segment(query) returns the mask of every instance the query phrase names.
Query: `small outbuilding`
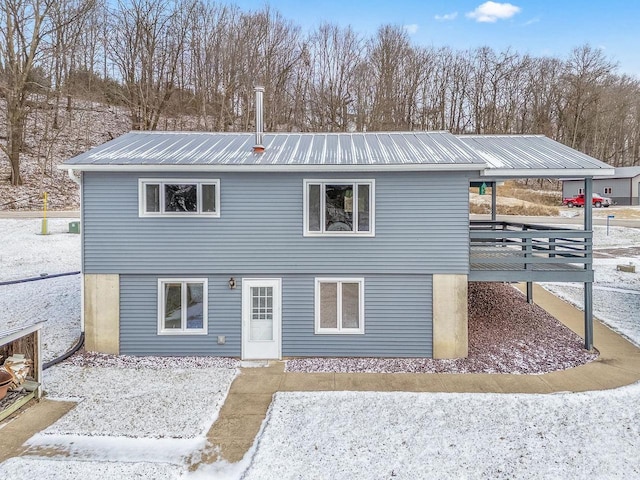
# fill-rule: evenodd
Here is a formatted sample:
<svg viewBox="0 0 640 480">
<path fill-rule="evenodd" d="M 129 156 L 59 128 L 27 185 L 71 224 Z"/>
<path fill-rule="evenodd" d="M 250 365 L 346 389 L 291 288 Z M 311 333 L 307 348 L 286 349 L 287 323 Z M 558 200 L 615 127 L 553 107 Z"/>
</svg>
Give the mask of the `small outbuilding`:
<svg viewBox="0 0 640 480">
<path fill-rule="evenodd" d="M 22 388 L 7 392 L 0 401 L 0 420 L 7 417 L 24 405 L 31 399 L 40 397 L 42 392 L 42 363 L 40 330 L 44 322 L 40 321 L 31 323 L 9 326 L 0 331 L 0 364 L 10 358 L 23 357 L 31 365 L 29 377 L 33 379 L 22 383 Z"/>
<path fill-rule="evenodd" d="M 613 176 L 595 176 L 593 179 L 593 191 L 603 196 L 611 198 L 614 203 L 618 205 L 640 205 L 640 166 L 614 168 L 615 172 Z M 572 197 L 578 194 L 584 194 L 584 179 L 580 178 L 563 179 L 563 198 Z"/>
</svg>

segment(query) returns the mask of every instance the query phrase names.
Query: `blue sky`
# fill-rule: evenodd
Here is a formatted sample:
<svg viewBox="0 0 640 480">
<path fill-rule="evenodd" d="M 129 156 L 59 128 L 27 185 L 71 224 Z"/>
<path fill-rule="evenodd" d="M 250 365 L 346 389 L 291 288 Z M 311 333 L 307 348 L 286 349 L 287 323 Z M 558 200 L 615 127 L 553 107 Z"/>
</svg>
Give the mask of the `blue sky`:
<svg viewBox="0 0 640 480">
<path fill-rule="evenodd" d="M 640 0 L 609 0 L 605 1 L 571 0 L 514 0 L 509 2 L 476 0 L 398 0 L 394 1 L 376 0 L 272 0 L 268 2 L 257 0 L 231 0 L 245 10 L 259 9 L 267 3 L 307 31 L 324 21 L 345 25 L 349 24 L 359 33 L 370 36 L 382 24 L 392 24 L 406 26 L 416 44 L 439 47 L 449 46 L 455 49 L 473 48 L 487 45 L 499 51 L 511 47 L 516 51 L 537 56 L 548 55 L 565 58 L 574 47 L 588 43 L 603 50 L 607 57 L 619 63 L 618 73 L 625 73 L 640 77 Z"/>
</svg>

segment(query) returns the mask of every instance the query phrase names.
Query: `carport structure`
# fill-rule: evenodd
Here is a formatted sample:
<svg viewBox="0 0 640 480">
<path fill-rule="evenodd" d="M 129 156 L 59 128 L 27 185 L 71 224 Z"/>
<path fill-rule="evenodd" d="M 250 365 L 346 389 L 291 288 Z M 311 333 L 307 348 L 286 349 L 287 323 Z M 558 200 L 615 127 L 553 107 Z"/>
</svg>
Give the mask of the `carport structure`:
<svg viewBox="0 0 640 480">
<path fill-rule="evenodd" d="M 546 281 L 563 282 L 581 282 L 584 286 L 584 343 L 587 350 L 593 349 L 593 227 L 591 202 L 586 202 L 584 210 L 584 228 L 580 230 L 511 222 L 497 221 L 496 212 L 496 184 L 500 181 L 521 178 L 583 178 L 585 197 L 590 199 L 593 192 L 593 176 L 614 175 L 614 168 L 594 158 L 540 135 L 459 135 L 459 139 L 486 161 L 487 168 L 481 172 L 481 177 L 472 181 L 472 185 L 485 184 L 492 187 L 491 221 L 470 221 L 470 256 L 469 281 L 494 281 L 527 282 L 527 301 L 533 302 L 533 283 Z"/>
</svg>

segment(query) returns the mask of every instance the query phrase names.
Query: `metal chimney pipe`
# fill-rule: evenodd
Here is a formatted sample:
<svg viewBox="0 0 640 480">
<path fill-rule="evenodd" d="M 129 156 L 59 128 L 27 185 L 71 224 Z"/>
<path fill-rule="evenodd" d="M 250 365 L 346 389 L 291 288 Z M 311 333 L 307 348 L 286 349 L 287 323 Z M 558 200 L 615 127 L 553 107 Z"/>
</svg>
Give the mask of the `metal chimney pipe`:
<svg viewBox="0 0 640 480">
<path fill-rule="evenodd" d="M 254 88 L 255 92 L 255 106 L 256 116 L 255 127 L 256 125 L 255 144 L 252 150 L 256 153 L 260 153 L 264 152 L 263 137 L 264 130 L 263 121 L 263 97 L 264 87 L 260 86 L 257 86 Z"/>
</svg>

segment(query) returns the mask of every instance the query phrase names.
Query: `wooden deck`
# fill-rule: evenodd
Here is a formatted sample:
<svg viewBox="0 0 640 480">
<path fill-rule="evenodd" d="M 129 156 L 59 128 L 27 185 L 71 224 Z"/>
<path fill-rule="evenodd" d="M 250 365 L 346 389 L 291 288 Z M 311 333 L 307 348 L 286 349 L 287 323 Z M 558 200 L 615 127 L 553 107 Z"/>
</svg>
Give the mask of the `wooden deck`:
<svg viewBox="0 0 640 480">
<path fill-rule="evenodd" d="M 469 281 L 519 281 L 528 282 L 549 281 L 572 282 L 593 282 L 592 259 L 592 231 L 567 229 L 519 223 L 474 221 L 470 226 L 470 264 Z"/>
</svg>

